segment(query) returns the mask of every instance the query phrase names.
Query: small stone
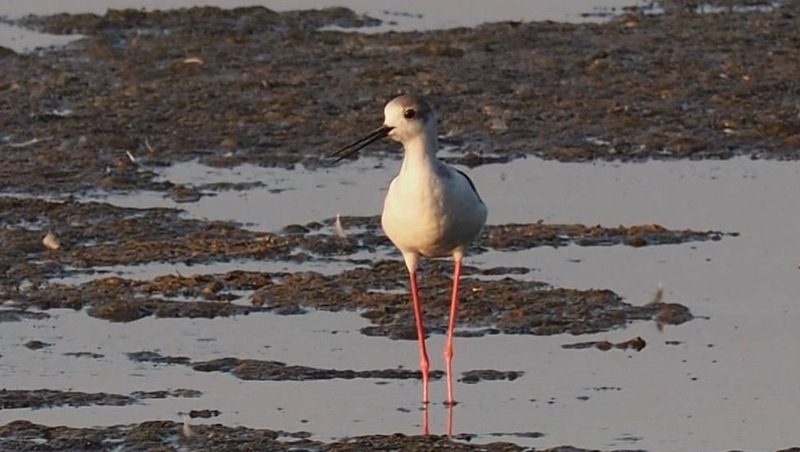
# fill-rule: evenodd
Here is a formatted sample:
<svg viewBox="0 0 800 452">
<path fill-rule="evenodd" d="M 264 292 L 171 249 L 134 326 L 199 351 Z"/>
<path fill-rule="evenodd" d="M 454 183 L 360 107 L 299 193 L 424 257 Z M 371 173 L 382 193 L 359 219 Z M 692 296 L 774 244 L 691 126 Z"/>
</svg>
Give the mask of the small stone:
<svg viewBox="0 0 800 452">
<path fill-rule="evenodd" d="M 55 235 L 52 231 L 48 231 L 42 240 L 43 245 L 48 249 L 53 250 L 57 250 L 61 248 L 61 244 Z"/>
</svg>

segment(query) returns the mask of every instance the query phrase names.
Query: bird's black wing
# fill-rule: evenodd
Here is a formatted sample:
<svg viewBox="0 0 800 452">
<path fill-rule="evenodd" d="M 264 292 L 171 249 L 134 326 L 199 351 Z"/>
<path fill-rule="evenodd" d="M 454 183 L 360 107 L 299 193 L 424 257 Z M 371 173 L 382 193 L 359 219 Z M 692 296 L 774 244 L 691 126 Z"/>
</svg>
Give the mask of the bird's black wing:
<svg viewBox="0 0 800 452">
<path fill-rule="evenodd" d="M 467 174 L 460 170 L 456 168 L 452 168 L 466 179 L 470 186 L 472 190 L 473 191 L 480 202 L 483 203 L 483 202 L 473 182 Z"/>
</svg>

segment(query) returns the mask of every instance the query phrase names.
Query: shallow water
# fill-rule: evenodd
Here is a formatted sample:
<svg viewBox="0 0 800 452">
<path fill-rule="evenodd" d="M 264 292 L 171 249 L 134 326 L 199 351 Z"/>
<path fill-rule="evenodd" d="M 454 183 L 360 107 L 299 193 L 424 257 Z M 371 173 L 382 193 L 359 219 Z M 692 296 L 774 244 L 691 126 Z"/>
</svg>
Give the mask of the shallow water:
<svg viewBox="0 0 800 452">
<path fill-rule="evenodd" d="M 672 229 L 719 230 L 741 234 L 721 241 L 641 248 L 617 247 L 588 248 L 571 246 L 558 249 L 540 248 L 519 252 L 493 252 L 475 257 L 473 261 L 484 266 L 523 266 L 539 269 L 532 277 L 568 287 L 606 287 L 634 300 L 644 300 L 660 282 L 679 299 L 690 298 L 699 302 L 740 297 L 748 301 L 758 297 L 792 299 L 800 287 L 797 276 L 800 254 L 793 225 L 800 220 L 795 194 L 800 193 L 800 168 L 791 162 L 761 161 L 739 158 L 726 161 L 656 161 L 635 164 L 597 163 L 562 163 L 528 158 L 507 164 L 482 166 L 469 171 L 489 209 L 489 224 L 545 222 L 612 226 L 655 223 Z M 400 162 L 363 157 L 358 161 L 323 170 L 261 168 L 247 164 L 230 170 L 205 167 L 193 161 L 163 170 L 161 178 L 177 183 L 250 182 L 258 180 L 266 186 L 242 191 L 223 191 L 194 203 L 178 204 L 159 195 L 122 195 L 94 198 L 122 206 L 143 207 L 165 206 L 183 208 L 189 218 L 241 221 L 253 230 L 274 231 L 290 223 L 302 224 L 338 215 L 374 215 L 380 212 L 386 187 L 396 171 Z"/>
<path fill-rule="evenodd" d="M 797 312 L 778 318 L 733 310 L 659 334 L 653 325 L 642 324 L 621 331 L 595 336 L 615 341 L 641 335 L 649 344 L 642 353 L 560 349 L 563 344 L 578 340 L 574 337 L 495 336 L 457 341 L 457 369 L 525 370 L 525 376 L 513 382 L 487 382 L 457 387 L 460 404 L 455 410 L 455 432 L 475 433 L 480 441 L 492 441 L 494 433 L 544 432 L 543 439 L 507 439 L 540 447 L 567 443 L 589 447 L 621 447 L 636 436 L 636 447 L 666 450 L 774 449 L 791 443 L 798 398 L 794 376 L 800 362 L 794 353 L 787 354 L 786 344 L 797 340 L 792 330 L 798 319 Z M 20 418 L 49 424 L 108 425 L 152 419 L 177 419 L 190 409 L 219 409 L 223 414 L 210 422 L 313 432 L 316 438 L 383 432 L 418 433 L 418 383 L 409 381 L 339 380 L 316 382 L 242 382 L 226 374 L 194 372 L 184 366 L 156 366 L 127 361 L 123 353 L 154 349 L 163 354 L 205 359 L 228 356 L 280 360 L 312 366 L 363 369 L 394 367 L 399 362 L 411 367 L 416 361 L 414 343 L 361 336 L 356 330 L 367 322 L 350 314 L 318 313 L 284 318 L 263 314 L 231 319 L 199 320 L 145 320 L 125 325 L 110 324 L 78 313 L 57 312 L 52 320 L 11 324 L 2 333 L 6 357 L 2 374 L 6 388 L 47 388 L 128 393 L 135 390 L 192 389 L 203 391 L 201 398 L 152 400 L 132 407 L 99 407 L 0 411 L 0 423 Z M 443 433 L 446 411 L 439 402 L 431 407 L 431 431 Z M 20 344 L 32 338 L 56 344 L 41 351 L 20 350 Z M 89 351 L 106 355 L 99 359 L 64 357 L 61 352 Z M 442 382 L 432 383 L 434 397 L 445 395 Z M 429 341 L 433 351 L 442 347 L 440 336 Z M 678 345 L 666 345 L 666 341 L 683 341 Z M 732 432 L 729 425 L 741 426 Z"/>
<path fill-rule="evenodd" d="M 57 35 L 40 32 L 4 23 L 0 23 L 0 46 L 6 47 L 18 53 L 23 53 L 32 52 L 39 48 L 43 48 L 55 46 L 62 46 L 81 38 L 81 35 Z M 4 8 L 0 5 L 0 17 Z"/>
<path fill-rule="evenodd" d="M 384 24 L 359 31 L 373 32 L 425 30 L 475 26 L 483 23 L 505 21 L 517 21 L 550 20 L 568 22 L 580 22 L 606 20 L 613 15 L 621 13 L 623 7 L 646 2 L 634 0 L 585 0 L 564 2 L 559 0 L 539 0 L 535 2 L 503 2 L 490 4 L 479 0 L 450 0 L 434 2 L 416 1 L 315 0 L 211 0 L 200 2 L 196 0 L 111 0 L 93 1 L 83 0 L 66 2 L 55 0 L 31 0 L 24 2 L 14 1 L 0 3 L 0 17 L 15 19 L 29 14 L 44 15 L 63 13 L 87 13 L 104 14 L 108 8 L 121 9 L 128 8 L 149 10 L 183 8 L 201 5 L 228 8 L 259 5 L 278 11 L 344 6 L 362 14 L 381 19 Z M 8 47 L 17 52 L 29 52 L 39 48 L 65 45 L 81 36 L 57 36 L 0 23 L 0 46 Z"/>
<path fill-rule="evenodd" d="M 479 0 L 442 0 L 435 2 L 415 0 L 398 1 L 386 0 L 207 0 L 77 0 L 66 2 L 55 0 L 29 0 L 25 2 L 7 2 L 0 6 L 0 15 L 11 17 L 20 17 L 27 14 L 86 13 L 103 14 L 108 8 L 119 9 L 128 8 L 149 10 L 182 8 L 196 6 L 215 6 L 229 8 L 259 5 L 277 11 L 326 8 L 344 6 L 362 14 L 366 14 L 384 21 L 397 23 L 391 27 L 395 31 L 418 29 L 432 29 L 479 25 L 486 22 L 532 20 L 579 21 L 589 20 L 592 14 L 606 15 L 620 12 L 623 7 L 646 3 L 638 0 L 572 0 L 568 2 L 557 0 L 538 0 L 534 2 L 500 2 L 489 4 Z"/>
<path fill-rule="evenodd" d="M 529 159 L 475 168 L 470 173 L 490 209 L 490 223 L 563 222 L 605 225 L 655 223 L 671 228 L 713 229 L 741 233 L 718 241 L 634 248 L 627 246 L 539 248 L 518 252 L 489 252 L 467 260 L 483 268 L 504 265 L 523 266 L 537 270 L 525 276 L 563 287 L 612 289 L 636 305 L 650 301 L 659 283 L 665 287 L 665 300 L 684 304 L 702 318 L 660 332 L 653 323 L 637 323 L 619 331 L 587 336 L 489 336 L 457 340 L 456 370 L 488 369 L 525 371 L 520 380 L 457 385 L 459 403 L 454 412 L 454 433 L 476 433 L 475 441 L 507 440 L 537 447 L 569 444 L 586 447 L 627 447 L 663 450 L 777 449 L 797 442 L 795 420 L 800 408 L 800 390 L 796 383 L 800 359 L 790 348 L 799 341 L 800 247 L 794 226 L 799 223 L 800 168 L 793 162 L 738 160 L 718 161 L 577 164 Z M 98 407 L 0 411 L 0 423 L 22 418 L 49 424 L 104 425 L 160 418 L 175 419 L 190 409 L 219 409 L 223 414 L 208 421 L 312 433 L 319 439 L 371 433 L 419 433 L 419 384 L 415 381 L 344 380 L 304 382 L 244 382 L 228 374 L 195 372 L 186 367 L 129 362 L 124 353 L 148 350 L 200 360 L 229 356 L 275 360 L 310 366 L 358 370 L 417 366 L 416 348 L 412 342 L 362 336 L 357 330 L 368 323 L 353 313 L 316 313 L 285 317 L 266 313 L 210 320 L 146 318 L 129 324 L 114 324 L 69 311 L 51 311 L 52 319 L 4 324 L 0 334 L 0 376 L 6 388 L 46 388 L 128 393 L 132 391 L 186 388 L 203 391 L 201 398 L 152 400 L 130 407 Z M 190 161 L 161 171 L 162 179 L 189 184 L 259 180 L 266 186 L 240 192 L 226 190 L 195 203 L 179 204 L 189 217 L 244 221 L 261 230 L 275 230 L 289 223 L 302 223 L 340 215 L 370 215 L 380 211 L 384 188 L 398 167 L 398 161 L 365 157 L 333 168 L 317 171 L 270 169 L 251 166 L 215 170 Z M 639 335 L 649 343 L 642 352 L 561 349 L 562 344 L 592 340 L 625 341 Z M 271 272 L 278 263 L 250 261 L 181 268 L 182 274 L 228 271 L 237 267 Z M 109 196 L 115 205 L 177 205 L 160 195 Z M 444 433 L 447 412 L 440 402 L 430 408 L 431 432 Z M 429 339 L 434 368 L 441 368 L 441 336 Z M 173 270 L 156 265 L 139 267 L 137 277 L 153 277 Z M 31 338 L 56 344 L 36 352 L 22 345 Z M 79 350 L 104 354 L 100 359 L 62 356 Z M 443 382 L 432 383 L 433 401 L 444 399 Z M 493 436 L 517 432 L 543 432 L 545 437 Z M 335 272 L 352 264 L 335 262 Z"/>
</svg>

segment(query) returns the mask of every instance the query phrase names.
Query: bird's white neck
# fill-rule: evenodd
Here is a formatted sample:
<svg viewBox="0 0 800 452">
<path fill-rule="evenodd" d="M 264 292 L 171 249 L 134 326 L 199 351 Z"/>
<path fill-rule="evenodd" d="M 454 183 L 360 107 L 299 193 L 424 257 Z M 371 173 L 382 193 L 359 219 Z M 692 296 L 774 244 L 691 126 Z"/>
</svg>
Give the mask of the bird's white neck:
<svg viewBox="0 0 800 452">
<path fill-rule="evenodd" d="M 440 164 L 436 154 L 438 150 L 438 142 L 436 132 L 431 133 L 421 134 L 403 142 L 404 152 L 404 157 L 401 172 L 407 171 L 413 168 L 435 168 L 436 165 Z"/>
</svg>

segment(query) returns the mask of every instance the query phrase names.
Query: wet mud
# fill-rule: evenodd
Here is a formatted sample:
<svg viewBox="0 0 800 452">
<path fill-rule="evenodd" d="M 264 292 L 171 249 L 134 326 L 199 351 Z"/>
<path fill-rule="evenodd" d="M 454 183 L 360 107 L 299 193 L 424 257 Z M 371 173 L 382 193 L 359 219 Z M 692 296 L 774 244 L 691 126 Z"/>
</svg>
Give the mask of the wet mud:
<svg viewBox="0 0 800 452">
<path fill-rule="evenodd" d="M 291 365 L 277 361 L 269 361 L 250 359 L 240 359 L 232 357 L 222 358 L 206 361 L 193 361 L 187 357 L 163 356 L 156 352 L 148 351 L 128 353 L 128 358 L 134 361 L 158 364 L 171 364 L 186 365 L 199 372 L 221 372 L 228 373 L 242 380 L 277 381 L 300 381 L 342 379 L 387 379 L 391 380 L 404 379 L 421 379 L 421 373 L 417 370 L 396 369 L 362 370 L 323 369 L 297 365 Z M 470 370 L 462 373 L 462 377 L 459 381 L 470 384 L 486 381 L 504 380 L 511 381 L 515 380 L 524 374 L 520 371 Z M 434 380 L 441 379 L 445 373 L 440 370 L 430 370 L 429 377 Z"/>
<path fill-rule="evenodd" d="M 353 452 L 368 450 L 383 451 L 393 450 L 473 452 L 481 451 L 498 452 L 519 452 L 527 449 L 508 442 L 497 442 L 485 444 L 469 444 L 470 435 L 459 435 L 453 439 L 440 435 L 410 436 L 401 434 L 387 435 L 370 435 L 345 438 L 338 441 L 327 443 L 306 439 L 307 432 L 290 432 L 242 427 L 229 427 L 218 424 L 208 425 L 198 425 L 182 424 L 171 421 L 152 421 L 139 424 L 98 428 L 49 427 L 25 421 L 15 421 L 0 427 L 0 438 L 4 439 L 2 445 L 21 452 L 41 450 L 41 443 L 46 440 L 49 450 L 57 451 L 76 450 L 103 450 L 111 447 L 121 450 L 170 450 L 179 449 L 233 451 L 243 450 Z M 566 446 L 537 450 L 543 452 L 588 452 L 592 450 Z M 537 432 L 523 433 L 498 433 L 497 436 L 542 437 Z"/>
<path fill-rule="evenodd" d="M 794 32 L 800 27 L 800 3 L 786 2 L 757 11 L 702 14 L 680 2 L 665 2 L 665 14 L 648 14 L 634 8 L 601 24 L 506 23 L 430 32 L 363 34 L 328 29 L 372 26 L 379 22 L 342 8 L 278 14 L 263 8 L 195 8 L 168 12 L 110 11 L 103 17 L 89 14 L 23 18 L 19 23 L 54 33 L 81 33 L 87 37 L 64 48 L 21 55 L 0 47 L 0 192 L 23 196 L 0 196 L 0 323 L 48 319 L 48 309 L 69 308 L 112 322 L 133 322 L 143 318 L 212 318 L 264 312 L 293 316 L 310 311 L 355 311 L 370 321 L 361 334 L 407 340 L 417 339 L 407 293 L 407 274 L 402 262 L 364 259 L 363 254 L 392 250 L 375 217 L 342 217 L 346 237 L 334 233 L 334 219 L 287 227 L 275 233 L 256 232 L 233 222 L 187 219 L 176 209 L 134 209 L 78 200 L 84 193 L 155 191 L 179 203 L 193 203 L 220 190 L 246 190 L 261 183 L 191 185 L 159 180 L 158 169 L 195 158 L 208 165 L 230 167 L 243 163 L 309 169 L 329 167 L 326 153 L 380 123 L 382 104 L 399 92 L 423 92 L 438 108 L 447 161 L 473 166 L 498 163 L 529 155 L 564 161 L 727 158 L 744 154 L 756 158 L 795 159 L 800 158 L 800 92 L 793 89 L 799 52 Z M 464 268 L 458 336 L 584 334 L 612 331 L 637 320 L 672 326 L 694 319 L 686 305 L 662 299 L 625 301 L 613 291 L 553 287 L 521 276 L 533 271 L 526 267 Z M 310 433 L 158 421 L 100 428 L 53 427 L 15 420 L 0 427 L 0 449 L 9 450 L 82 450 L 111 448 L 133 450 L 184 448 L 191 450 L 523 450 L 511 443 L 469 444 L 472 437 L 365 435 L 327 443 L 309 440 Z M 624 226 L 533 223 L 488 226 L 470 253 L 511 252 L 542 246 L 656 246 L 710 240 L 736 240 L 736 232 L 677 230 L 654 224 Z M 199 372 L 224 372 L 242 380 L 413 379 L 420 373 L 403 369 L 347 370 L 231 357 L 209 360 L 144 351 L 128 354 L 131 360 L 159 365 L 183 365 Z M 352 268 L 338 273 L 242 271 L 193 275 L 167 274 L 141 280 L 112 276 L 74 284 L 54 283 L 51 279 L 90 274 L 100 267 L 161 263 L 202 264 L 248 259 L 288 262 L 345 262 Z M 198 391 L 181 389 L 123 394 L 87 393 L 46 389 L 0 391 L 0 409 L 101 405 L 122 406 L 164 397 L 199 397 Z M 450 264 L 434 260 L 419 270 L 428 334 L 443 334 L 447 325 Z M 646 340 L 638 337 L 625 342 L 581 341 L 562 345 L 566 349 L 642 350 Z M 522 372 L 484 369 L 463 372 L 460 381 L 466 384 L 524 378 Z M 53 344 L 33 339 L 19 344 L 28 353 L 48 353 Z M 85 352 L 66 352 L 73 359 L 99 359 L 104 355 Z M 397 145 L 382 143 L 372 152 L 397 155 Z M 219 410 L 190 411 L 189 418 L 214 418 Z M 495 434 L 534 438 L 541 432 Z M 582 451 L 568 445 L 550 450 Z"/>
<path fill-rule="evenodd" d="M 466 384 L 473 384 L 482 381 L 498 381 L 502 380 L 513 381 L 523 376 L 523 372 L 519 371 L 500 371 L 489 369 L 484 370 L 475 370 L 463 372 L 462 377 L 459 381 L 460 381 Z"/>
<path fill-rule="evenodd" d="M 94 405 L 99 406 L 122 406 L 134 404 L 146 399 L 161 399 L 169 397 L 198 397 L 202 394 L 197 390 L 184 389 L 178 389 L 167 391 L 136 391 L 129 395 L 102 393 L 89 393 L 74 391 L 62 391 L 45 389 L 29 390 L 19 390 L 1 389 L 0 394 L 0 410 L 24 408 L 31 408 L 36 409 L 63 406 L 77 407 Z"/>
<path fill-rule="evenodd" d="M 301 381 L 341 379 L 420 379 L 422 374 L 418 371 L 399 369 L 363 370 L 322 369 L 298 365 L 290 365 L 277 361 L 267 361 L 251 359 L 240 359 L 232 357 L 222 358 L 206 361 L 192 361 L 187 357 L 179 357 L 163 356 L 156 352 L 143 351 L 128 354 L 129 359 L 139 362 L 145 362 L 159 364 L 175 364 L 186 365 L 199 372 L 220 372 L 229 373 L 238 378 L 244 380 L 275 381 Z M 429 373 L 431 379 L 440 379 L 445 374 L 441 371 L 434 370 Z M 480 371 L 472 371 L 477 373 L 478 377 L 486 373 Z"/>
<path fill-rule="evenodd" d="M 405 285 L 407 276 L 404 263 L 396 261 L 379 261 L 368 267 L 358 267 L 332 276 L 314 272 L 278 273 L 235 271 L 220 275 L 160 276 L 151 281 L 130 280 L 118 277 L 109 277 L 78 285 L 51 284 L 23 289 L 12 293 L 17 305 L 42 309 L 62 308 L 81 309 L 88 306 L 87 315 L 116 322 L 130 322 L 149 316 L 164 318 L 210 318 L 271 311 L 281 315 L 301 314 L 310 309 L 335 312 L 344 310 L 357 311 L 374 325 L 362 328 L 363 335 L 386 336 L 395 339 L 417 339 Z M 608 290 L 581 290 L 551 287 L 540 282 L 519 280 L 509 277 L 487 280 L 464 276 L 461 281 L 462 298 L 459 313 L 459 325 L 470 329 L 456 334 L 472 337 L 498 333 L 546 335 L 563 333 L 580 334 L 595 333 L 621 327 L 634 320 L 658 320 L 659 324 L 680 324 L 693 318 L 687 307 L 679 304 L 654 301 L 637 306 L 623 301 L 620 296 Z M 434 261 L 425 266 L 418 274 L 422 282 L 421 295 L 426 301 L 424 316 L 428 331 L 437 334 L 445 333 L 449 311 L 449 291 L 453 281 L 447 275 L 447 264 Z M 240 298 L 236 295 L 223 297 L 223 291 L 252 291 L 249 305 L 213 300 L 215 298 Z M 475 268 L 467 267 L 464 275 L 478 273 Z M 183 300 L 169 299 L 179 295 Z"/>
<path fill-rule="evenodd" d="M 638 352 L 642 350 L 646 347 L 646 341 L 638 336 L 630 340 L 617 343 L 613 343 L 606 340 L 581 342 L 571 343 L 562 345 L 562 348 L 567 349 L 584 349 L 595 348 L 599 350 L 606 351 L 610 350 L 613 348 L 622 350 L 626 350 L 630 349 Z"/>
</svg>

